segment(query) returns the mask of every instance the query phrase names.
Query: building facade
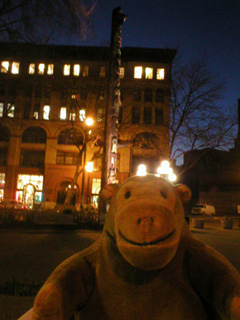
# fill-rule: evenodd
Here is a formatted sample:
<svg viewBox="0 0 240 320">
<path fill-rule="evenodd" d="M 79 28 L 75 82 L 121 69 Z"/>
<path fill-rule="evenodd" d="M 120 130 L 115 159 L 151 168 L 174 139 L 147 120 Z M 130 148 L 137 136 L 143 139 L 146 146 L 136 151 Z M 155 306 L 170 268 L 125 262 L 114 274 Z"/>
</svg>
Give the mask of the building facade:
<svg viewBox="0 0 240 320">
<path fill-rule="evenodd" d="M 193 150 L 187 152 L 184 156 L 184 165 L 180 170 L 185 170 L 185 174 L 182 174 L 181 181 L 189 186 L 192 192 L 192 198 L 189 207 L 189 211 L 196 203 L 213 205 L 216 210 L 216 215 L 220 216 L 235 215 L 239 214 L 240 204 L 240 98 L 238 101 L 238 134 L 233 148 L 227 151 L 212 149 Z"/>
<path fill-rule="evenodd" d="M 85 202 L 97 203 L 101 180 L 101 160 L 104 124 L 107 96 L 107 79 L 109 59 L 109 48 L 101 47 L 91 47 L 19 44 L 1 43 L 0 60 L 0 199 L 14 199 L 25 204 L 30 208 L 43 202 L 63 204 L 66 197 L 66 192 L 71 186 L 77 168 L 80 172 L 89 161 L 93 161 L 93 171 L 86 174 L 84 189 Z M 168 157 L 169 126 L 170 116 L 170 91 L 171 67 L 176 51 L 167 49 L 126 48 L 122 48 L 122 62 L 120 70 L 122 103 L 119 114 L 117 151 L 117 179 L 120 183 L 129 176 L 136 173 L 138 164 L 145 163 L 150 173 L 155 171 L 161 160 Z M 79 205 L 82 186 L 82 173 L 80 173 L 76 182 L 71 202 Z M 90 116 L 95 122 L 88 129 L 85 119 Z M 84 159 L 83 151 L 86 144 L 86 159 Z"/>
</svg>

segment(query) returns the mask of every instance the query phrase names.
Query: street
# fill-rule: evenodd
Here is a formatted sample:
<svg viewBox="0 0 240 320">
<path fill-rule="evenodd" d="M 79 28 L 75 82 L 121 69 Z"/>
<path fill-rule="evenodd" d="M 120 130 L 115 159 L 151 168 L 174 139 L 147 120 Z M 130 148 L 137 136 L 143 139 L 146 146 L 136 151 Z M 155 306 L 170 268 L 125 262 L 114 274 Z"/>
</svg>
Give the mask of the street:
<svg viewBox="0 0 240 320">
<path fill-rule="evenodd" d="M 74 230 L 76 231 L 64 231 L 39 230 L 38 232 L 29 230 L 6 230 L 2 229 L 0 235 L 0 271 L 1 277 L 0 282 L 0 286 L 8 281 L 13 280 L 20 283 L 33 284 L 42 284 L 54 269 L 58 265 L 64 260 L 75 253 L 87 247 L 99 237 L 100 231 Z M 190 228 L 194 237 L 202 241 L 216 249 L 229 259 L 232 264 L 240 271 L 240 228 L 236 223 L 232 230 L 221 229 L 218 225 L 219 221 L 208 221 L 203 229 Z M 0 319 L 15 319 L 26 311 L 31 307 L 33 299 L 28 297 L 20 298 L 0 295 Z"/>
<path fill-rule="evenodd" d="M 64 260 L 75 253 L 87 247 L 95 241 L 96 241 L 100 234 L 100 231 L 77 230 L 73 231 L 68 230 L 64 232 L 61 230 L 57 231 L 45 230 L 34 231 L 30 230 L 6 230 L 2 229 L 0 235 L 0 270 L 1 278 L 0 283 L 13 279 L 20 282 L 24 282 L 43 283 L 56 266 Z M 197 229 L 191 228 L 193 236 L 216 249 L 228 258 L 235 267 L 240 271 L 240 229 L 236 224 L 232 230 L 225 230 L 220 228 L 215 221 L 205 225 L 204 229 Z"/>
</svg>

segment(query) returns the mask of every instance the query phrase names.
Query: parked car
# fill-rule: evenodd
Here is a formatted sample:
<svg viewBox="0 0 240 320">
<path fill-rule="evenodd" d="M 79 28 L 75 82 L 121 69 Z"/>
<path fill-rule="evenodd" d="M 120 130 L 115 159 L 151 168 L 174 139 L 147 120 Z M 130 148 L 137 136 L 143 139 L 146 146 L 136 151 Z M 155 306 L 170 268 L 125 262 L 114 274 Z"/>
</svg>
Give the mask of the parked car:
<svg viewBox="0 0 240 320">
<path fill-rule="evenodd" d="M 215 207 L 211 205 L 203 204 L 196 204 L 194 208 L 192 209 L 191 214 L 194 215 L 215 215 L 216 211 L 215 213 Z"/>
<path fill-rule="evenodd" d="M 25 209 L 25 206 L 21 203 L 15 200 L 4 200 L 0 202 L 0 208 L 11 209 Z"/>
</svg>

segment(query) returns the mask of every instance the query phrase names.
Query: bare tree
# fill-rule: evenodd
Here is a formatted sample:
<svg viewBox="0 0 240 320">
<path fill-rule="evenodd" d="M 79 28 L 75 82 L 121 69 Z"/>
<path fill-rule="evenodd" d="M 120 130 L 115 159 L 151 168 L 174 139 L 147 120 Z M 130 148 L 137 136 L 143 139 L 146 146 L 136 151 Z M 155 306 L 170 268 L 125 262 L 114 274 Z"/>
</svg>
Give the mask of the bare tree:
<svg viewBox="0 0 240 320">
<path fill-rule="evenodd" d="M 207 150 L 214 148 L 225 150 L 232 146 L 235 136 L 235 127 L 237 123 L 236 111 L 234 110 L 234 106 L 223 106 L 220 104 L 226 84 L 215 74 L 211 70 L 206 57 L 198 59 L 194 59 L 184 64 L 177 60 L 172 70 L 171 86 L 170 119 L 162 122 L 162 139 L 157 139 L 154 131 L 138 135 L 133 144 L 138 147 L 151 149 L 162 158 L 169 158 L 173 161 L 175 161 L 183 156 L 185 152 L 192 150 Z M 163 148 L 162 141 L 169 141 L 169 148 Z M 196 157 L 193 163 L 188 165 L 190 169 L 200 158 Z M 201 157 L 206 153 L 200 152 L 198 157 Z"/>
<path fill-rule="evenodd" d="M 237 122 L 236 116 L 231 107 L 227 106 L 218 107 L 226 84 L 222 81 L 213 73 L 208 65 L 206 57 L 198 60 L 193 60 L 184 65 L 173 68 L 171 91 L 171 107 L 170 122 L 169 126 L 170 130 L 170 137 L 169 146 L 171 159 L 175 160 L 183 155 L 187 151 L 197 149 L 217 148 L 219 149 L 228 147 L 233 143 L 234 135 L 234 128 Z"/>
<path fill-rule="evenodd" d="M 89 31 L 90 21 L 90 15 L 95 6 L 94 2 L 90 5 L 85 5 L 83 1 L 79 0 L 26 0 L 5 0 L 0 2 L 0 39 L 6 41 L 45 43 L 55 39 L 61 35 L 61 38 L 65 36 L 70 37 L 75 36 L 85 38 Z"/>
<path fill-rule="evenodd" d="M 72 140 L 72 144 L 75 145 L 78 150 L 78 154 L 77 161 L 73 178 L 71 184 L 71 188 L 68 188 L 66 197 L 64 203 L 65 205 L 69 205 L 73 196 L 74 188 L 80 175 L 83 174 L 84 166 L 84 157 L 86 153 L 90 153 L 91 155 L 90 161 L 93 161 L 98 158 L 102 157 L 103 137 L 103 121 L 99 122 L 97 120 L 97 110 L 99 106 L 99 92 L 95 90 L 95 102 L 92 106 L 88 106 L 88 114 L 93 118 L 94 124 L 92 128 L 87 128 L 85 124 L 83 131 L 79 132 L 79 127 L 75 125 L 75 121 L 70 121 L 70 126 L 67 132 L 69 132 Z M 80 106 L 77 97 L 69 100 L 70 108 L 78 111 Z M 82 139 L 79 139 L 79 133 L 81 137 L 82 135 Z M 98 89 L 101 90 L 101 85 Z M 88 132 L 91 131 L 91 133 Z"/>
</svg>

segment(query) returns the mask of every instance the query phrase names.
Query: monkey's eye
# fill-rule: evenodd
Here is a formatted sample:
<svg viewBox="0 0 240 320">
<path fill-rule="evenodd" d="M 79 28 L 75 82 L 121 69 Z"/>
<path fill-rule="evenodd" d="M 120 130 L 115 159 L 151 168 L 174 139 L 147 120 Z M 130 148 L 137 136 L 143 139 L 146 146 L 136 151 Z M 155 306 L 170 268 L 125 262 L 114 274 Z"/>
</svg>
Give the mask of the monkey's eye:
<svg viewBox="0 0 240 320">
<path fill-rule="evenodd" d="M 161 194 L 164 199 L 168 198 L 167 197 L 167 196 L 166 192 L 162 191 L 161 190 Z"/>
<path fill-rule="evenodd" d="M 131 196 L 131 192 L 129 191 L 128 190 L 125 194 L 125 198 L 127 199 Z"/>
</svg>

